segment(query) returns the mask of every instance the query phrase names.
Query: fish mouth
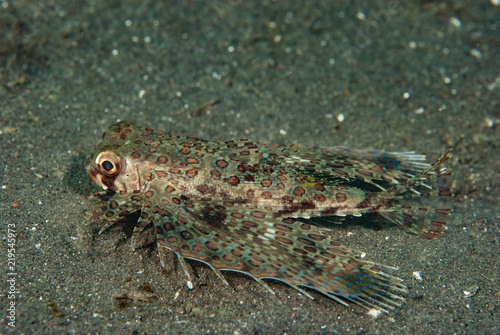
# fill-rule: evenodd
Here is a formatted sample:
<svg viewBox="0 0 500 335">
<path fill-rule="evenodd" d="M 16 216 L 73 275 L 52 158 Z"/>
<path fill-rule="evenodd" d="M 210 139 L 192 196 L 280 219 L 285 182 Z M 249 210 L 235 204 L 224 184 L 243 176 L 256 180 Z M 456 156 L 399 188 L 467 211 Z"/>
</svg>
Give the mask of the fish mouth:
<svg viewBox="0 0 500 335">
<path fill-rule="evenodd" d="M 101 187 L 106 190 L 109 188 L 103 184 L 105 183 L 102 182 L 102 176 L 100 172 L 96 169 L 93 167 L 91 167 L 87 169 L 87 172 L 89 176 L 93 181 L 95 184 Z"/>
</svg>

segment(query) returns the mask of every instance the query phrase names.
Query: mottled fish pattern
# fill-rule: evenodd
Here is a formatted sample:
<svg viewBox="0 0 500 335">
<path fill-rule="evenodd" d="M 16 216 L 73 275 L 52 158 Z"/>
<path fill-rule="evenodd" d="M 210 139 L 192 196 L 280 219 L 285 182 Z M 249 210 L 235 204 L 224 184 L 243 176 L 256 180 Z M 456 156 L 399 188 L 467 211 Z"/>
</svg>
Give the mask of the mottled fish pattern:
<svg viewBox="0 0 500 335">
<path fill-rule="evenodd" d="M 430 239 L 439 236 L 445 228 L 451 209 L 423 207 L 418 201 L 423 196 L 452 196 L 450 189 L 433 189 L 426 184 L 439 177 L 451 175 L 440 165 L 450 157 L 449 150 L 430 166 L 423 155 L 355 150 L 339 147 L 314 147 L 299 145 L 272 145 L 245 140 L 220 142 L 212 142 L 196 138 L 167 135 L 123 121 L 109 127 L 86 163 L 87 174 L 105 191 L 92 196 L 101 203 L 91 213 L 91 218 L 104 224 L 99 234 L 114 224 L 134 213 L 138 218 L 132 236 L 132 246 L 137 247 L 137 237 L 150 224 L 154 226 L 160 260 L 164 266 L 168 251 L 174 252 L 187 277 L 188 287 L 193 285 L 185 260 L 189 259 L 206 263 L 226 285 L 221 271 L 236 271 L 250 276 L 272 292 L 263 279 L 272 279 L 286 283 L 311 298 L 305 288 L 316 290 L 343 304 L 348 300 L 367 308 L 387 311 L 402 303 L 400 293 L 406 291 L 402 281 L 383 272 L 381 266 L 360 257 L 358 253 L 333 241 L 322 233 L 313 218 L 340 219 L 346 216 L 360 216 L 365 213 L 375 212 L 408 231 Z"/>
</svg>

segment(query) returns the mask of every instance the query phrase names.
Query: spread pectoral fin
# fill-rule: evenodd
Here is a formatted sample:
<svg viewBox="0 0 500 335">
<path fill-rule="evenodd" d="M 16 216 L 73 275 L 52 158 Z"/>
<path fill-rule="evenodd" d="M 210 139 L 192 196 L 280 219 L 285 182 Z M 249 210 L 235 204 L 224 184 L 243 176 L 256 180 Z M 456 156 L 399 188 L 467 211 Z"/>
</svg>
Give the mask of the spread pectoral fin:
<svg viewBox="0 0 500 335">
<path fill-rule="evenodd" d="M 90 197 L 89 200 L 102 202 L 102 205 L 94 207 L 92 211 L 88 213 L 91 221 L 99 221 L 105 224 L 100 230 L 99 233 L 100 234 L 110 227 L 143 207 L 131 198 L 135 195 L 130 192 L 119 193 L 112 191 L 104 191 L 95 194 Z"/>
<path fill-rule="evenodd" d="M 373 263 L 362 259 L 351 249 L 337 244 L 323 236 L 318 227 L 292 219 L 275 219 L 259 211 L 242 211 L 237 207 L 225 207 L 214 203 L 212 207 L 207 203 L 203 212 L 192 212 L 181 210 L 164 217 L 161 226 L 157 224 L 158 247 L 174 250 L 182 264 L 185 258 L 199 261 L 209 265 L 223 281 L 220 271 L 235 271 L 249 275 L 270 290 L 261 279 L 272 279 L 284 282 L 309 296 L 301 287 L 313 289 L 341 302 L 341 298 L 355 302 L 367 308 L 374 307 L 385 311 L 397 306 L 402 298 L 390 292 L 394 290 L 404 291 L 404 287 L 399 279 L 386 275 Z M 210 206 L 212 215 L 206 215 Z"/>
</svg>

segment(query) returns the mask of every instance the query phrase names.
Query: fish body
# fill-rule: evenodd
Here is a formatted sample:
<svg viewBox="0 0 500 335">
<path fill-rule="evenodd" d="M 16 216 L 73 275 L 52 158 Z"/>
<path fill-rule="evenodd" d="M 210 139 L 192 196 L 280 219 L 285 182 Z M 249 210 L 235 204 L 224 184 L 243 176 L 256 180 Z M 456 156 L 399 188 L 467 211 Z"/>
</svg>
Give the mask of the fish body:
<svg viewBox="0 0 500 335">
<path fill-rule="evenodd" d="M 92 197 L 104 203 L 92 212 L 92 220 L 99 220 L 104 223 L 100 233 L 127 216 L 140 211 L 132 236 L 132 245 L 137 246 L 137 236 L 150 224 L 154 225 L 160 259 L 163 265 L 168 251 L 175 252 L 191 286 L 190 274 L 186 267 L 185 258 L 205 263 L 227 284 L 221 271 L 234 271 L 247 274 L 272 291 L 262 279 L 272 279 L 284 282 L 310 297 L 305 288 L 316 290 L 343 304 L 348 300 L 366 307 L 386 311 L 399 305 L 402 299 L 397 292 L 406 290 L 401 281 L 384 273 L 373 263 L 364 259 L 348 248 L 340 245 L 325 237 L 310 218 L 335 218 L 339 221 L 346 216 L 359 216 L 369 212 L 376 212 L 405 229 L 429 239 L 439 236 L 446 227 L 446 217 L 452 210 L 444 208 L 436 209 L 409 204 L 422 196 L 452 196 L 448 189 L 433 189 L 425 183 L 450 174 L 439 166 L 450 157 L 449 150 L 432 165 L 424 163 L 425 156 L 409 153 L 395 153 L 355 150 L 339 147 L 317 147 L 256 143 L 248 140 L 213 142 L 196 138 L 161 134 L 149 128 L 139 127 L 128 121 L 122 121 L 109 127 L 102 136 L 101 141 L 86 161 L 86 168 L 93 181 L 106 190 Z"/>
</svg>

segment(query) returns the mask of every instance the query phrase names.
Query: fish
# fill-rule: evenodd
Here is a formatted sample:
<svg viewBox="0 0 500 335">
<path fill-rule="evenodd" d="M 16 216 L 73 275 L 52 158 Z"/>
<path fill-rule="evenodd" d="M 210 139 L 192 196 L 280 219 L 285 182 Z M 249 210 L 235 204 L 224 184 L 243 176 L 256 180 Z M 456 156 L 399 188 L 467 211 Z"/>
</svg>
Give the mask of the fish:
<svg viewBox="0 0 500 335">
<path fill-rule="evenodd" d="M 192 260 L 207 264 L 225 285 L 229 285 L 222 272 L 227 271 L 239 272 L 251 277 L 271 293 L 275 293 L 264 279 L 283 282 L 308 297 L 314 299 L 309 290 L 318 292 L 346 306 L 351 302 L 372 311 L 387 312 L 402 305 L 407 290 L 402 280 L 388 273 L 383 268 L 394 268 L 367 260 L 360 253 L 334 241 L 325 232 L 317 218 L 342 224 L 343 219 L 375 213 L 409 232 L 433 240 L 446 230 L 452 208 L 420 205 L 419 200 L 428 197 L 454 197 L 449 187 L 432 188 L 429 184 L 439 178 L 453 175 L 441 165 L 450 158 L 451 148 L 431 164 L 425 162 L 425 156 L 409 152 L 393 152 L 288 144 L 266 144 L 245 139 L 237 141 L 209 141 L 198 138 L 164 134 L 128 121 L 121 121 L 110 126 L 86 161 L 85 166 L 89 176 L 102 190 L 89 198 L 98 203 L 89 213 L 89 221 L 102 224 L 99 235 L 117 223 L 132 217 L 136 220 L 130 242 L 134 249 L 140 248 L 138 236 L 148 227 L 154 231 L 158 253 L 162 266 L 166 266 L 167 256 L 173 252 L 185 275 L 188 288 L 193 289 L 193 278 L 185 260 Z"/>
</svg>

